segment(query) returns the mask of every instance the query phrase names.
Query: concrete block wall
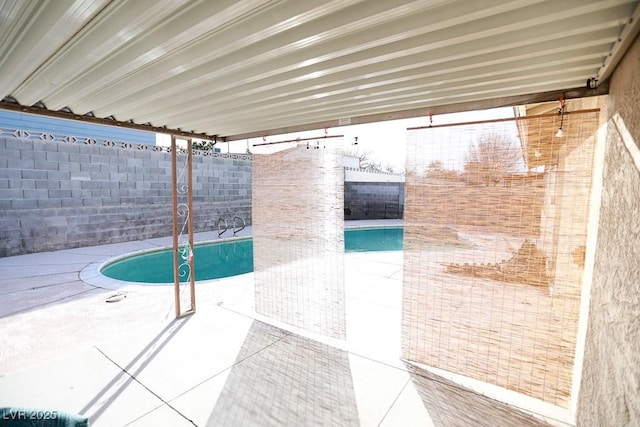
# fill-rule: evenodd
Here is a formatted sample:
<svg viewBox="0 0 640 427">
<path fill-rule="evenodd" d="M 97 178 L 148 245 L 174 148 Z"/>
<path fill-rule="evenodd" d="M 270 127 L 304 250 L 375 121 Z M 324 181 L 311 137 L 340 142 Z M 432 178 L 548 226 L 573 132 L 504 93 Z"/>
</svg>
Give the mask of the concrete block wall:
<svg viewBox="0 0 640 427">
<path fill-rule="evenodd" d="M 130 145 L 126 148 L 101 144 L 68 143 L 0 137 L 0 256 L 6 256 L 166 236 L 172 233 L 171 163 L 170 152 L 154 151 L 154 146 Z M 236 216 L 243 217 L 249 224 L 251 219 L 251 161 L 244 156 L 234 159 L 217 156 L 193 156 L 193 191 L 195 231 L 214 230 L 218 217 L 223 216 L 229 220 Z"/>
<path fill-rule="evenodd" d="M 345 220 L 369 219 L 402 218 L 404 209 L 404 182 L 344 182 L 344 194 Z"/>
</svg>

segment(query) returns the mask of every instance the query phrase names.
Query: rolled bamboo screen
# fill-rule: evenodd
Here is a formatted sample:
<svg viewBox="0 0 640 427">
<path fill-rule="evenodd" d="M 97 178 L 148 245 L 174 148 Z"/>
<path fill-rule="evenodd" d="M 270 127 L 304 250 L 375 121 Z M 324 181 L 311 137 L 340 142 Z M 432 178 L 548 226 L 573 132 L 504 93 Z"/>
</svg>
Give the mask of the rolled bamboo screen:
<svg viewBox="0 0 640 427">
<path fill-rule="evenodd" d="M 579 310 L 598 111 L 593 110 L 564 114 L 562 137 L 556 136 L 561 119 L 557 114 L 470 125 L 408 129 L 407 168 L 405 194 L 404 278 L 403 289 L 402 340 L 404 358 L 510 389 L 567 408 L 570 395 Z"/>
<path fill-rule="evenodd" d="M 302 145 L 270 154 L 255 154 L 253 162 L 253 228 L 255 299 L 257 312 L 295 326 L 336 338 L 344 339 L 346 335 L 344 275 L 344 261 L 343 192 L 344 185 L 343 156 L 338 143 Z"/>
</svg>

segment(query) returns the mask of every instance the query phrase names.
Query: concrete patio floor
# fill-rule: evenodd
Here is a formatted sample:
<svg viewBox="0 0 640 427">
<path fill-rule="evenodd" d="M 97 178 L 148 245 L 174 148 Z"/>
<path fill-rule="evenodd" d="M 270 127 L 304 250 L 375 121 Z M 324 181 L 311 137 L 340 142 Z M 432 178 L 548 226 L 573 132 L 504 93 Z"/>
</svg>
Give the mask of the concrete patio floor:
<svg viewBox="0 0 640 427">
<path fill-rule="evenodd" d="M 285 425 L 330 425 L 395 426 L 468 425 L 459 415 L 482 407 L 481 414 L 489 408 L 493 418 L 480 419 L 479 425 L 545 425 L 541 420 L 511 410 L 506 406 L 464 389 L 455 390 L 462 397 L 452 410 L 442 387 L 456 388 L 400 360 L 400 320 L 402 292 L 402 252 L 352 253 L 345 255 L 347 314 L 347 341 L 331 340 L 266 318 L 254 312 L 253 273 L 197 283 L 197 314 L 174 321 L 173 287 L 169 286 L 148 286 L 119 283 L 96 277 L 97 266 L 110 258 L 134 251 L 169 245 L 171 237 L 10 257 L 0 259 L 0 325 L 3 341 L 0 351 L 0 406 L 34 407 L 79 413 L 89 417 L 92 426 Z M 217 233 L 198 233 L 196 241 L 215 240 Z M 112 304 L 104 301 L 117 291 L 127 297 Z M 249 227 L 240 234 L 251 235 Z M 364 221 L 349 225 L 367 225 Z"/>
</svg>

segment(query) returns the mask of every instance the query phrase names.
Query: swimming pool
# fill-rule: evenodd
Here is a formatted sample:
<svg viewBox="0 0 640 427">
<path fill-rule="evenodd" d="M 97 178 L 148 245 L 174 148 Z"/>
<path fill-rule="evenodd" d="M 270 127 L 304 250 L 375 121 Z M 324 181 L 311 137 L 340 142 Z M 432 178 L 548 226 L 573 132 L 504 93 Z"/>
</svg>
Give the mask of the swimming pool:
<svg viewBox="0 0 640 427">
<path fill-rule="evenodd" d="M 195 265 L 195 279 L 199 281 L 228 277 L 253 272 L 253 239 L 247 238 L 196 245 L 194 249 Z M 109 262 L 100 269 L 101 274 L 110 278 L 130 282 L 161 284 L 173 283 L 173 252 L 170 248 L 125 257 Z M 345 229 L 345 252 L 384 251 L 402 251 L 403 227 L 377 227 L 375 228 Z"/>
</svg>

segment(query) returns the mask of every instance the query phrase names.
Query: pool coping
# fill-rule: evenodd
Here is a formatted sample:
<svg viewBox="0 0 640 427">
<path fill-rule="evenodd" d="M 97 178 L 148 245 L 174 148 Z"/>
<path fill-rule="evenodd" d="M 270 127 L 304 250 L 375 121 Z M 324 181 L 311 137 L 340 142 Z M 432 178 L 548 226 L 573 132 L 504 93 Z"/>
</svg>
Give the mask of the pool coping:
<svg viewBox="0 0 640 427">
<path fill-rule="evenodd" d="M 114 279 L 104 275 L 100 272 L 105 266 L 129 257 L 143 255 L 149 253 L 162 251 L 171 249 L 174 245 L 165 245 L 152 248 L 137 250 L 96 262 L 90 263 L 79 272 L 79 279 L 90 285 L 101 288 L 117 290 L 129 286 L 167 286 L 174 285 L 174 282 L 133 282 Z M 194 243 L 194 247 L 213 243 L 223 243 L 231 241 L 235 241 L 252 239 L 251 235 L 246 236 L 238 236 L 205 240 Z M 197 281 L 197 283 L 205 283 L 225 279 L 225 278 L 210 279 Z M 234 275 L 234 277 L 242 275 Z"/>
<path fill-rule="evenodd" d="M 102 268 L 110 264 L 125 258 L 164 250 L 171 249 L 173 245 L 166 245 L 156 247 L 137 250 L 120 255 L 95 262 L 89 264 L 80 270 L 79 275 L 80 280 L 92 286 L 99 288 L 113 290 L 120 290 L 126 287 L 135 286 L 169 286 L 174 285 L 174 282 L 164 282 L 160 283 L 146 282 L 133 282 L 114 279 L 106 276 L 101 273 Z M 373 224 L 369 221 L 365 221 L 349 224 L 345 222 L 344 229 L 399 228 L 404 226 L 403 221 L 393 220 L 378 224 Z M 252 239 L 253 237 L 251 228 L 251 234 L 246 235 L 204 240 L 195 243 L 194 246 L 198 246 L 213 243 L 222 243 L 231 241 Z M 200 280 L 195 283 L 209 283 L 221 280 L 227 279 L 227 277 L 214 279 Z M 236 277 L 246 274 L 252 274 L 253 272 L 231 276 Z"/>
</svg>

